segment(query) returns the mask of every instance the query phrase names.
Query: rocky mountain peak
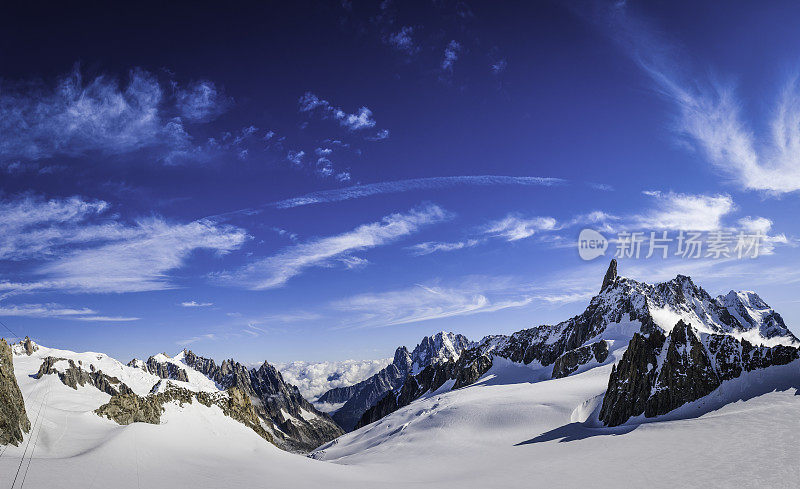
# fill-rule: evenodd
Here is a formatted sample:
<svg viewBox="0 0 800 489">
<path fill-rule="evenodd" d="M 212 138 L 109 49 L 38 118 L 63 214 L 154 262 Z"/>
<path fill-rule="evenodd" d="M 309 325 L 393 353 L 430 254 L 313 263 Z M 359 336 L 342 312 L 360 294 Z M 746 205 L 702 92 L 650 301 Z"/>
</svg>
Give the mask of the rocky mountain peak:
<svg viewBox="0 0 800 489">
<path fill-rule="evenodd" d="M 39 345 L 32 340 L 27 336 L 24 339 L 12 345 L 11 346 L 12 353 L 16 355 L 25 355 L 29 356 L 39 349 Z"/>
<path fill-rule="evenodd" d="M 411 354 L 412 366 L 413 373 L 416 374 L 430 364 L 443 362 L 457 359 L 463 350 L 469 346 L 470 342 L 465 336 L 458 334 L 450 333 L 442 331 L 434 335 L 424 337 Z"/>
<path fill-rule="evenodd" d="M 616 259 L 612 259 L 605 275 L 603 281 L 601 288 L 601 292 L 609 286 L 613 285 L 616 280 L 618 276 L 617 271 L 617 263 Z"/>
<path fill-rule="evenodd" d="M 402 370 L 406 370 L 410 367 L 412 362 L 410 354 L 405 346 L 402 346 L 397 348 L 394 355 L 393 364 Z"/>
</svg>

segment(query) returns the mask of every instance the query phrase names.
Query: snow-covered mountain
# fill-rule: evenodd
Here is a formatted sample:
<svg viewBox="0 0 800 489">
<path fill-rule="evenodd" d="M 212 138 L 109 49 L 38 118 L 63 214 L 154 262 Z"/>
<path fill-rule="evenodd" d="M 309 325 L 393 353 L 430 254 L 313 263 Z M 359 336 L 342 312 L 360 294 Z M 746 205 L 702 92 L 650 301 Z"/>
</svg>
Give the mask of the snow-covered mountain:
<svg viewBox="0 0 800 489">
<path fill-rule="evenodd" d="M 544 325 L 520 331 L 510 335 L 487 336 L 452 361 L 437 363 L 403 381 L 402 386 L 385 395 L 362 415 L 356 426 L 365 426 L 451 381 L 450 388 L 460 388 L 475 382 L 490 369 L 497 357 L 525 365 L 549 368 L 548 378 L 563 377 L 605 362 L 610 349 L 624 347 L 636 335 L 648 337 L 653 334 L 668 335 L 677 324 L 691 325 L 693 333 L 703 338 L 723 336 L 737 342 L 739 350 L 753 345 L 782 352 L 781 346 L 796 352 L 800 342 L 787 328 L 780 315 L 771 308 L 755 292 L 733 292 L 715 299 L 687 276 L 679 275 L 673 280 L 653 285 L 617 275 L 617 261 L 612 260 L 600 290 L 583 313 L 555 325 Z M 676 406 L 698 398 L 685 392 Z"/>
<path fill-rule="evenodd" d="M 425 336 L 410 354 L 405 345 L 396 350 L 392 363 L 371 377 L 354 385 L 332 389 L 318 398 L 317 403 L 335 406 L 339 408 L 332 412 L 333 419 L 344 429 L 348 431 L 354 428 L 366 410 L 375 405 L 387 392 L 399 389 L 409 375 L 416 375 L 428 366 L 457 360 L 463 350 L 470 345 L 469 340 L 462 335 L 449 332 L 440 332 L 432 336 Z"/>
<path fill-rule="evenodd" d="M 263 438 L 283 449 L 294 451 L 307 451 L 343 433 L 326 414 L 318 411 L 302 397 L 296 387 L 284 382 L 279 372 L 266 361 L 257 369 L 247 367 L 233 360 L 226 360 L 218 366 L 213 360 L 201 357 L 186 349 L 173 358 L 163 353 L 149 357 L 147 361 L 135 359 L 125 364 L 103 354 L 93 353 L 79 353 L 43 347 L 28 341 L 14 345 L 15 355 L 40 364 L 32 376 L 38 380 L 52 376 L 69 388 L 76 389 L 90 386 L 110 398 L 92 408 L 96 413 L 123 425 L 139 421 L 158 425 L 166 405 L 177 401 L 180 405 L 195 403 L 209 407 L 218 407 L 223 414 L 247 426 Z"/>
<path fill-rule="evenodd" d="M 391 364 L 370 379 L 329 393 L 350 396 L 346 401 L 375 399 L 356 422 L 358 429 L 346 434 L 310 404 L 268 362 L 255 369 L 230 360 L 218 363 L 185 350 L 174 357 L 162 354 L 124 364 L 100 353 L 77 353 L 40 346 L 29 340 L 8 346 L 0 340 L 0 470 L 14 487 L 250 487 L 267 485 L 281 487 L 529 487 L 532 481 L 548 487 L 686 487 L 793 487 L 800 476 L 797 468 L 800 396 L 800 349 L 779 315 L 753 292 L 735 292 L 713 298 L 686 276 L 653 285 L 618 276 L 613 262 L 600 291 L 583 313 L 559 324 L 534 327 L 509 335 L 488 336 L 475 343 L 446 332 L 424 339 L 412 352 L 401 346 Z M 314 436 L 336 438 L 316 448 L 308 458 L 276 448 L 298 449 L 315 444 Z"/>
</svg>

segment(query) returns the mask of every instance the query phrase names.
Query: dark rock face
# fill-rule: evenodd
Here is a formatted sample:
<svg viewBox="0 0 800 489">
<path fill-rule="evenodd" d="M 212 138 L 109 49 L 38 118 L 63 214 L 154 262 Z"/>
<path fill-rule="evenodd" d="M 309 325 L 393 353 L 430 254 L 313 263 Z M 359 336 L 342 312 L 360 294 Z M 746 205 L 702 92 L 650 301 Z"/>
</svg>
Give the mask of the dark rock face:
<svg viewBox="0 0 800 489">
<path fill-rule="evenodd" d="M 647 336 L 637 333 L 633 336 L 623 357 L 619 364 L 612 367 L 609 383 L 600 412 L 600 420 L 609 426 L 617 426 L 633 416 L 643 413 L 656 379 L 655 367 L 657 363 L 657 356 L 664 344 L 666 338 L 661 331 L 656 331 Z"/>
<path fill-rule="evenodd" d="M 151 393 L 143 397 L 132 393 L 118 394 L 113 396 L 110 400 L 95 411 L 98 415 L 106 417 L 122 425 L 138 422 L 153 424 L 160 424 L 160 417 L 164 410 L 164 405 L 170 402 L 176 401 L 181 405 L 196 401 L 208 407 L 217 406 L 221 408 L 224 414 L 246 425 L 269 442 L 274 442 L 270 434 L 261 426 L 259 417 L 248 396 L 241 389 L 234 387 L 228 389 L 227 396 L 218 393 L 196 392 L 168 383 L 165 390 L 159 391 L 159 384 L 165 381 L 159 381 Z"/>
<path fill-rule="evenodd" d="M 272 428 L 273 441 L 278 446 L 287 450 L 302 452 L 307 452 L 343 434 L 341 428 L 326 414 L 319 411 L 303 398 L 296 386 L 286 383 L 278 370 L 265 361 L 259 369 L 251 369 L 233 360 L 225 360 L 219 366 L 212 360 L 198 356 L 190 351 L 185 351 L 183 358 L 184 363 L 206 375 L 220 387 L 226 389 L 237 388 L 251 399 L 255 410 L 262 421 Z"/>
<path fill-rule="evenodd" d="M 745 340 L 738 340 L 729 335 L 715 334 L 701 336 L 690 326 L 680 320 L 666 337 L 658 330 L 647 336 L 638 333 L 634 335 L 621 361 L 613 368 L 599 417 L 608 426 L 618 426 L 634 416 L 653 417 L 667 413 L 687 403 L 702 398 L 717 389 L 724 381 L 740 376 L 742 372 L 790 363 L 800 357 L 798 348 L 780 345 L 773 347 L 754 346 Z"/>
<path fill-rule="evenodd" d="M 380 401 L 364 412 L 354 429 L 357 429 L 380 419 L 421 397 L 427 393 L 435 391 L 440 388 L 449 380 L 454 380 L 452 390 L 472 384 L 476 381 L 491 368 L 493 363 L 491 355 L 481 353 L 476 347 L 464 351 L 458 359 L 429 365 L 416 375 L 407 376 L 399 392 L 393 391 L 388 392 Z"/>
<path fill-rule="evenodd" d="M 471 349 L 464 352 L 449 374 L 455 379 L 453 389 L 460 388 L 474 383 L 492 367 L 493 363 L 492 356 L 484 353 L 479 349 Z"/>
<path fill-rule="evenodd" d="M 26 336 L 22 343 L 25 352 L 28 356 L 32 355 L 35 351 L 37 351 L 39 347 L 33 343 L 33 342 L 30 338 Z"/>
<path fill-rule="evenodd" d="M 612 259 L 603 280 L 601 288 L 601 292 L 609 286 L 613 285 L 617 277 L 617 263 L 616 259 Z"/>
<path fill-rule="evenodd" d="M 128 386 L 115 377 L 109 376 L 105 374 L 100 370 L 85 371 L 72 360 L 67 360 L 62 358 L 50 357 L 46 357 L 35 376 L 36 380 L 45 375 L 56 374 L 63 384 L 75 389 L 79 386 L 83 386 L 87 384 L 91 385 L 108 394 L 114 396 L 120 394 L 132 394 L 133 392 Z M 55 369 L 54 366 L 58 361 L 64 361 L 68 362 L 68 368 L 62 372 Z"/>
<path fill-rule="evenodd" d="M 146 366 L 147 371 L 163 379 L 170 379 L 188 382 L 188 377 L 185 370 L 170 362 L 160 362 L 154 357 L 152 356 L 147 359 Z"/>
<path fill-rule="evenodd" d="M 615 368 L 604 402 L 604 422 L 614 426 L 638 414 L 654 415 L 662 414 L 711 391 L 723 380 L 739 376 L 742 370 L 761 368 L 781 362 L 787 363 L 796 354 L 797 348 L 785 346 L 770 348 L 757 347 L 736 340 L 730 333 L 756 331 L 765 338 L 782 337 L 789 343 L 799 341 L 786 327 L 779 315 L 753 292 L 732 292 L 723 297 L 713 298 L 687 276 L 679 275 L 673 280 L 653 285 L 618 276 L 616 260 L 612 260 L 605 275 L 601 289 L 582 314 L 555 325 L 544 325 L 519 331 L 509 336 L 502 335 L 488 336 L 462 353 L 450 374 L 456 381 L 453 388 L 459 388 L 475 382 L 490 369 L 495 358 L 501 357 L 517 363 L 529 364 L 535 361 L 544 366 L 553 365 L 553 377 L 563 377 L 572 374 L 589 361 L 605 362 L 609 354 L 608 345 L 602 338 L 610 324 L 636 324 L 637 332 L 633 333 L 627 355 Z M 703 319 L 704 340 L 713 358 L 705 359 L 695 334 L 680 336 L 683 327 L 671 330 L 669 345 L 676 345 L 662 353 L 668 357 L 666 370 L 654 367 L 667 338 L 653 316 L 652 310 L 667 310 L 679 316 L 695 315 Z M 386 398 L 359 425 L 377 419 L 377 415 L 402 407 L 400 391 L 394 388 L 394 401 Z"/>
<path fill-rule="evenodd" d="M 579 348 L 566 352 L 554 362 L 552 376 L 554 378 L 560 378 L 565 377 L 577 371 L 579 367 L 588 363 L 593 359 L 599 363 L 604 362 L 608 356 L 609 352 L 607 344 L 603 339 L 590 345 L 585 345 Z"/>
<path fill-rule="evenodd" d="M 382 418 L 402 407 L 406 406 L 426 393 L 439 389 L 446 382 L 454 377 L 456 362 L 451 361 L 442 363 L 430 364 L 415 376 L 408 375 L 399 392 L 390 391 L 373 406 L 366 410 L 353 429 L 358 429 Z"/>
<path fill-rule="evenodd" d="M 365 411 L 373 406 L 389 392 L 396 391 L 400 389 L 411 370 L 412 362 L 409 352 L 405 347 L 401 347 L 396 350 L 393 362 L 373 376 L 348 388 L 332 389 L 318 399 L 319 402 L 341 402 L 346 394 L 351 394 L 346 399 L 345 404 L 338 410 L 332 416 L 336 423 L 346 431 L 353 430 Z"/>
<path fill-rule="evenodd" d="M 0 445 L 12 444 L 16 446 L 23 441 L 23 433 L 28 433 L 31 428 L 30 422 L 27 416 L 23 397 L 16 380 L 14 372 L 12 350 L 4 339 L 0 339 Z"/>
<path fill-rule="evenodd" d="M 319 398 L 317 402 L 330 403 L 346 403 L 333 414 L 333 419 L 346 431 L 353 430 L 367 410 L 374 406 L 390 392 L 398 392 L 408 378 L 420 373 L 430 365 L 453 361 L 471 345 L 465 336 L 458 334 L 441 332 L 434 335 L 424 337 L 411 353 L 403 346 L 396 350 L 393 362 L 388 366 L 370 378 L 352 386 L 331 389 Z"/>
</svg>

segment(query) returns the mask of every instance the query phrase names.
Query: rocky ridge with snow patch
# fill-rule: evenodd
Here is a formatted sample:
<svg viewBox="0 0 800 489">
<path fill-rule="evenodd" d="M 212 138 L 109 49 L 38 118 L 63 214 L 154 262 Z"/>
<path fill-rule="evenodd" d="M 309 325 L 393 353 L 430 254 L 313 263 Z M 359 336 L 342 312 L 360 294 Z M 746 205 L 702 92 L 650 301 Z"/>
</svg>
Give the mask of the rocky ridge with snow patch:
<svg viewBox="0 0 800 489">
<path fill-rule="evenodd" d="M 0 339 L 0 445 L 10 444 L 16 446 L 23 441 L 23 434 L 30 432 L 31 424 L 26 413 L 24 400 L 15 377 L 12 350 L 4 339 Z"/>
<path fill-rule="evenodd" d="M 389 392 L 398 392 L 408 377 L 416 375 L 430 365 L 441 364 L 456 360 L 470 344 L 469 340 L 463 335 L 445 332 L 440 332 L 434 335 L 424 337 L 411 353 L 405 346 L 397 348 L 392 363 L 373 376 L 352 386 L 331 389 L 319 398 L 318 403 L 345 404 L 332 414 L 333 419 L 346 431 L 354 429 L 366 411 L 374 406 Z"/>
<path fill-rule="evenodd" d="M 572 374 L 590 363 L 601 364 L 608 357 L 608 343 L 627 343 L 637 337 L 669 334 L 676 324 L 691 324 L 697 334 L 734 341 L 744 345 L 778 349 L 783 354 L 783 348 L 796 349 L 800 342 L 788 329 L 780 315 L 771 308 L 755 292 L 732 292 L 714 299 L 688 276 L 678 275 L 675 279 L 653 285 L 618 276 L 616 260 L 612 260 L 602 282 L 600 293 L 591 299 L 589 306 L 582 314 L 555 325 L 544 325 L 520 331 L 513 334 L 488 336 L 462 353 L 457 360 L 434 365 L 440 372 L 425 374 L 430 378 L 454 380 L 452 388 L 460 388 L 475 382 L 492 367 L 494 358 L 500 357 L 522 365 L 552 366 L 551 377 L 556 378 Z M 401 387 L 385 395 L 357 424 L 363 426 L 372 422 L 424 395 L 425 381 L 410 374 Z M 676 394 L 676 400 L 663 404 L 672 408 L 697 398 L 690 394 Z M 621 411 L 639 412 L 638 408 L 627 407 Z M 406 382 L 411 386 L 403 391 Z M 657 410 L 661 415 L 666 407 Z M 700 391 L 709 391 L 701 386 Z"/>
</svg>

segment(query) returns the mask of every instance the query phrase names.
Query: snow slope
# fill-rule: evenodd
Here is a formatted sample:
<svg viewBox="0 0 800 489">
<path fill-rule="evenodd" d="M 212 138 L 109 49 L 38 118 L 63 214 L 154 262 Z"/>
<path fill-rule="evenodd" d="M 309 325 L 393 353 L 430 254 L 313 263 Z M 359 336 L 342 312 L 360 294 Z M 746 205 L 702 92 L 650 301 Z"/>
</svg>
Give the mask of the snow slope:
<svg viewBox="0 0 800 489">
<path fill-rule="evenodd" d="M 800 362 L 743 374 L 708 397 L 656 419 L 638 420 L 616 428 L 596 427 L 596 409 L 607 384 L 611 364 L 622 356 L 624 343 L 614 344 L 605 363 L 567 377 L 550 381 L 551 367 L 527 366 L 499 358 L 477 384 L 450 392 L 450 383 L 377 422 L 342 437 L 314 454 L 317 460 L 278 450 L 241 424 L 223 415 L 218 407 L 168 405 L 160 426 L 139 423 L 122 427 L 91 412 L 110 397 L 89 385 L 74 390 L 62 384 L 55 374 L 33 379 L 43 357 L 51 354 L 97 364 L 138 390 L 147 391 L 152 375 L 99 354 L 58 351 L 42 348 L 31 356 L 14 355 L 15 371 L 34 428 L 20 447 L 8 446 L 0 457 L 0 489 L 26 487 L 202 488 L 431 487 L 483 488 L 488 487 L 798 487 L 800 449 L 795 441 L 800 437 Z M 25 448 L 33 457 L 20 463 Z"/>
<path fill-rule="evenodd" d="M 110 396 L 87 384 L 75 390 L 61 383 L 56 375 L 46 375 L 37 380 L 33 378 L 45 356 L 63 357 L 95 366 L 129 384 L 137 393 L 146 394 L 159 378 L 134 367 L 128 367 L 105 355 L 94 353 L 77 353 L 40 347 L 32 356 L 14 355 L 15 374 L 24 397 L 28 414 L 34 427 L 19 447 L 0 447 L 0 489 L 24 487 L 29 488 L 141 488 L 175 488 L 264 487 L 265 481 L 272 487 L 308 487 L 324 485 L 331 487 L 374 487 L 377 481 L 371 471 L 320 462 L 283 451 L 270 444 L 244 425 L 226 416 L 215 406 L 209 408 L 196 403 L 179 406 L 175 404 L 168 405 L 160 425 L 138 423 L 122 426 L 95 414 L 94 409 L 107 402 Z M 187 383 L 169 380 L 186 387 Z"/>
<path fill-rule="evenodd" d="M 337 439 L 312 455 L 318 459 L 377 470 L 411 483 L 461 487 L 795 487 L 800 483 L 800 446 L 795 442 L 800 436 L 800 360 L 785 366 L 747 373 L 705 398 L 659 418 L 642 420 L 614 428 L 599 427 L 595 414 L 607 385 L 611 364 L 620 357 L 625 348 L 616 349 L 604 365 L 563 379 L 547 380 L 550 368 L 532 368 L 506 361 L 497 363 L 474 385 L 447 393 L 446 388 L 416 401 L 381 420 Z"/>
</svg>

